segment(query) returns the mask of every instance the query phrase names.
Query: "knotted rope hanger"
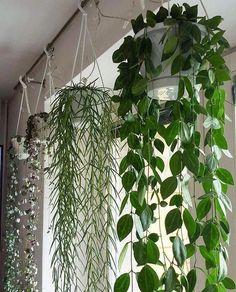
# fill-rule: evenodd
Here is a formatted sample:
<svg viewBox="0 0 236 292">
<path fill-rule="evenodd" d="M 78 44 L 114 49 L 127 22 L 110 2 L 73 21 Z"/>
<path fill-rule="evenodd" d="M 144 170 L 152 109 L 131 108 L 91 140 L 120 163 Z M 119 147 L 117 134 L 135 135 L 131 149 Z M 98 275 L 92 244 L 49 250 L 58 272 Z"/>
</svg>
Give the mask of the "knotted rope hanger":
<svg viewBox="0 0 236 292">
<path fill-rule="evenodd" d="M 52 81 L 52 67 L 51 63 L 52 57 L 52 53 L 45 48 L 44 47 L 44 51 L 46 56 L 46 62 L 43 74 L 42 81 L 40 84 L 40 86 L 37 99 L 36 102 L 35 109 L 34 113 L 36 114 L 37 112 L 40 99 L 41 95 L 42 95 L 43 85 L 47 75 L 49 76 L 49 88 L 50 96 L 55 93 L 55 87 L 54 90 L 53 94 L 52 92 L 52 83 L 54 87 L 54 83 Z"/>
<path fill-rule="evenodd" d="M 71 76 L 71 80 L 73 80 L 74 76 L 80 48 L 81 46 L 81 40 L 82 42 L 81 60 L 80 67 L 80 82 L 85 79 L 86 80 L 90 77 L 93 72 L 94 68 L 93 67 L 92 71 L 87 78 L 83 78 L 83 74 L 84 58 L 85 48 L 86 36 L 87 36 L 91 47 L 94 58 L 94 63 L 97 67 L 98 71 L 102 84 L 103 88 L 104 87 L 104 83 L 101 72 L 100 67 L 98 62 L 95 48 L 92 39 L 91 34 L 88 28 L 87 21 L 87 14 L 85 10 L 83 8 L 81 4 L 81 0 L 78 0 L 78 9 L 81 11 L 82 15 L 81 26 L 77 45 L 72 70 Z"/>
<path fill-rule="evenodd" d="M 16 129 L 16 137 L 18 134 L 19 127 L 21 116 L 21 115 L 23 108 L 23 102 L 25 98 L 26 107 L 27 107 L 28 116 L 32 115 L 31 114 L 31 112 L 29 102 L 28 96 L 27 85 L 23 82 L 22 77 L 21 75 L 19 78 L 19 81 L 22 86 L 23 91 L 22 93 L 20 105 L 18 117 Z"/>
</svg>

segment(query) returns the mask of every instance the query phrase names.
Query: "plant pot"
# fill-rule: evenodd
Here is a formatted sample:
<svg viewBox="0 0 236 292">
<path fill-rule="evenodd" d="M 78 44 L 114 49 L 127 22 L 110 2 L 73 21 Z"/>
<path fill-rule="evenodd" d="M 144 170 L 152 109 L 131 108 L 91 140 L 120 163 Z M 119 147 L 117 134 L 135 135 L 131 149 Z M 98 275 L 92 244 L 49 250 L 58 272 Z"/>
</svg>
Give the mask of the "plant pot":
<svg viewBox="0 0 236 292">
<path fill-rule="evenodd" d="M 20 160 L 24 160 L 28 158 L 29 156 L 29 155 L 25 146 L 25 139 L 27 138 L 20 136 L 16 136 L 18 137 L 13 137 L 11 140 L 12 145 L 15 151 L 16 157 Z"/>
<path fill-rule="evenodd" d="M 31 139 L 38 139 L 41 143 L 45 143 L 49 135 L 49 129 L 47 121 L 48 121 L 48 113 L 43 112 L 38 114 L 32 115 L 30 116 L 27 122 L 26 138 L 28 142 Z"/>
<path fill-rule="evenodd" d="M 149 96 L 155 99 L 159 99 L 161 101 L 172 100 L 177 98 L 179 79 L 179 73 L 175 75 L 171 75 L 171 64 L 170 59 L 162 62 L 162 55 L 164 47 L 164 43 L 165 42 L 161 43 L 163 36 L 169 30 L 168 35 L 172 36 L 176 35 L 176 26 L 172 27 L 166 26 L 162 23 L 158 23 L 152 28 L 149 27 L 147 30 L 147 35 L 150 39 L 152 43 L 152 51 L 151 60 L 155 68 L 162 64 L 162 71 L 160 75 L 152 80 L 149 84 L 148 92 Z M 192 75 L 193 68 L 189 70 L 181 71 L 181 76 L 188 76 Z M 194 24 L 198 26 L 203 37 L 206 33 L 206 30 L 204 26 L 199 24 Z M 141 75 L 144 77 L 146 76 L 145 65 L 143 64 L 140 71 Z M 144 36 L 144 30 L 141 30 L 136 36 L 136 38 Z M 177 56 L 177 51 L 173 56 L 173 58 Z M 188 53 L 182 55 L 185 57 L 189 54 Z M 196 70 L 198 69 L 198 65 L 196 65 Z"/>
</svg>

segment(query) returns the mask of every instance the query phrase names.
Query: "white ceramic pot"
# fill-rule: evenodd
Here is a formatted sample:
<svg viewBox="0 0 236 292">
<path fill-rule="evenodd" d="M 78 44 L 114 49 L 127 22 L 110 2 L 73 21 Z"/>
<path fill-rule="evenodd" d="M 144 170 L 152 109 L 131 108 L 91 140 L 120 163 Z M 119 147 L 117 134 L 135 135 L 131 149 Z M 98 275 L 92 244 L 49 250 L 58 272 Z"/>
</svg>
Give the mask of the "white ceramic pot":
<svg viewBox="0 0 236 292">
<path fill-rule="evenodd" d="M 29 154 L 28 154 L 24 144 L 25 140 L 25 137 L 13 137 L 11 140 L 11 142 L 16 154 L 16 157 L 20 160 L 24 160 L 28 158 L 29 156 Z"/>
<path fill-rule="evenodd" d="M 171 75 L 171 64 L 170 59 L 162 62 L 161 60 L 165 42 L 161 43 L 161 40 L 169 28 L 169 26 L 166 26 L 162 23 L 158 23 L 152 28 L 148 28 L 147 34 L 150 39 L 152 43 L 152 53 L 151 57 L 153 64 L 155 68 L 162 64 L 162 68 L 163 70 L 161 74 L 156 78 L 152 80 L 149 84 L 149 88 L 148 92 L 149 96 L 156 99 L 165 100 L 169 100 L 174 99 L 177 97 L 179 78 L 178 74 L 176 75 Z M 188 76 L 192 74 L 191 70 L 182 71 L 181 74 L 183 76 Z M 203 36 L 205 35 L 205 29 L 204 25 L 194 24 L 199 26 Z M 175 36 L 176 32 L 175 26 L 167 34 Z M 143 77 L 145 77 L 145 68 L 144 64 L 141 68 L 140 72 Z M 136 34 L 136 38 L 140 37 L 144 34 L 144 30 L 142 30 Z"/>
</svg>

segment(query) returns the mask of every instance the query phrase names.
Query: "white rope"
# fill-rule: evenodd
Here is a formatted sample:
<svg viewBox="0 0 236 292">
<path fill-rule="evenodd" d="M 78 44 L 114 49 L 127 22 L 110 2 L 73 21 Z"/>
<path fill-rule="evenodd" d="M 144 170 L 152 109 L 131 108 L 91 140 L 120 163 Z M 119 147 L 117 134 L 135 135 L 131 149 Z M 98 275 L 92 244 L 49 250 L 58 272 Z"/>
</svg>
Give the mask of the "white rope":
<svg viewBox="0 0 236 292">
<path fill-rule="evenodd" d="M 22 77 L 21 75 L 19 78 L 19 81 L 22 86 L 23 91 L 22 93 L 20 105 L 18 117 L 16 129 L 16 137 L 18 134 L 19 127 L 21 116 L 21 115 L 23 108 L 23 100 L 25 99 L 26 104 L 29 117 L 31 114 L 31 112 L 29 104 L 27 88 L 27 85 L 23 82 Z"/>
<path fill-rule="evenodd" d="M 209 19 L 209 16 L 205 6 L 202 0 L 200 0 L 200 2 L 205 13 L 207 19 Z"/>
<path fill-rule="evenodd" d="M 100 68 L 98 63 L 95 49 L 87 23 L 87 14 L 84 9 L 83 9 L 81 4 L 81 0 L 78 0 L 78 7 L 82 14 L 82 16 L 81 27 L 75 56 L 73 66 L 71 77 L 71 80 L 73 80 L 78 56 L 79 50 L 81 43 L 82 36 L 83 34 L 82 53 L 81 58 L 80 77 L 80 83 L 82 79 L 83 81 L 82 75 L 84 63 L 84 59 L 85 47 L 86 36 L 88 35 L 89 40 L 92 50 L 95 60 L 96 61 L 94 61 L 97 66 L 101 81 L 104 88 L 104 84 Z M 88 78 L 84 78 L 85 80 Z M 89 77 L 91 75 L 90 73 Z"/>
<path fill-rule="evenodd" d="M 50 62 L 51 57 L 49 53 L 46 49 L 45 47 L 44 51 L 46 55 L 46 63 L 42 79 L 42 82 L 41 82 L 38 95 L 35 107 L 35 110 L 34 112 L 36 115 L 38 107 L 40 98 L 42 93 L 44 81 L 45 80 L 48 68 L 49 60 Z"/>
<path fill-rule="evenodd" d="M 85 15 L 84 13 L 82 16 L 81 27 L 78 41 L 76 51 L 73 65 L 72 70 L 71 79 L 72 81 L 74 77 L 75 69 L 76 65 L 79 51 L 82 35 L 84 27 Z"/>
<path fill-rule="evenodd" d="M 168 17 L 170 17 L 170 0 L 168 0 Z M 162 2 L 163 2 L 163 1 L 162 0 Z"/>
<path fill-rule="evenodd" d="M 101 72 L 99 64 L 97 58 L 95 48 L 93 44 L 93 43 L 90 32 L 87 27 L 87 32 L 89 39 L 92 49 L 95 59 L 95 62 L 97 66 L 100 77 L 101 78 L 102 86 L 105 87 L 104 84 L 104 83 Z"/>
<path fill-rule="evenodd" d="M 24 88 L 22 94 L 21 98 L 20 107 L 18 117 L 16 131 L 16 137 L 18 134 L 19 126 L 21 115 L 23 105 L 23 101 L 25 92 Z"/>
<path fill-rule="evenodd" d="M 163 6 L 163 4 L 164 0 L 161 0 L 161 6 Z"/>
<path fill-rule="evenodd" d="M 81 63 L 80 78 L 80 83 L 82 79 L 83 66 L 84 62 L 85 43 L 86 39 L 87 27 L 87 14 L 85 14 L 84 17 L 84 22 L 85 26 L 83 39 L 82 52 L 81 59 Z"/>
</svg>

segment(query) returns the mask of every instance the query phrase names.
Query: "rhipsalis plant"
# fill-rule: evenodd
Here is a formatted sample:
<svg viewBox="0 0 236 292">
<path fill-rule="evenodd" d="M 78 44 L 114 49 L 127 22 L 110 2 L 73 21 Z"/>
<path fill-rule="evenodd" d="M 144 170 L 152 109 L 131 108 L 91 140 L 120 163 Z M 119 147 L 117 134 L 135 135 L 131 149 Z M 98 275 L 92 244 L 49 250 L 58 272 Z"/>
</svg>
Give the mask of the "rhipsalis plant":
<svg viewBox="0 0 236 292">
<path fill-rule="evenodd" d="M 6 202 L 6 211 L 5 226 L 6 230 L 5 237 L 5 259 L 4 268 L 5 272 L 4 283 L 4 291 L 9 292 L 16 291 L 20 291 L 20 278 L 21 276 L 19 246 L 20 242 L 19 231 L 19 227 L 20 211 L 18 207 L 19 192 L 18 191 L 18 169 L 16 159 L 16 155 L 13 147 L 11 147 L 8 152 L 8 186 Z"/>
<path fill-rule="evenodd" d="M 114 292 L 134 291 L 134 282 L 136 281 L 141 292 L 164 291 L 226 291 L 236 288 L 233 280 L 227 277 L 227 252 L 226 247 L 229 241 L 230 227 L 227 218 L 227 211 L 232 209 L 229 197 L 229 186 L 234 184 L 232 174 L 220 165 L 220 159 L 223 155 L 230 156 L 224 134 L 225 114 L 224 105 L 226 97 L 223 87 L 225 81 L 230 80 L 229 71 L 222 56 L 223 50 L 229 46 L 224 37 L 224 31 L 219 28 L 222 18 L 217 16 L 210 19 L 198 16 L 198 7 L 185 4 L 182 6 L 173 5 L 169 13 L 162 6 L 156 14 L 148 10 L 145 23 L 141 14 L 132 23 L 135 36 L 127 36 L 118 50 L 113 53 L 113 61 L 119 64 L 119 75 L 115 83 L 115 90 L 120 90 L 120 95 L 114 96 L 113 101 L 118 103 L 118 115 L 124 120 L 120 132 L 120 139 L 128 143 L 128 152 L 120 164 L 120 172 L 126 196 L 121 206 L 122 215 L 117 224 L 117 232 L 121 242 L 129 236 L 131 240 L 127 243 L 131 249 L 136 263 L 131 263 L 131 269 L 116 279 Z M 178 79 L 178 88 L 175 99 L 167 101 L 164 105 L 160 103 L 161 96 L 152 95 L 152 85 L 155 80 L 157 86 L 169 67 L 170 76 Z M 155 50 L 152 42 L 155 37 L 155 30 L 161 24 L 164 31 L 159 44 L 160 56 L 159 64 L 154 64 L 153 56 L 159 52 Z M 162 125 L 159 118 L 162 106 L 171 113 L 171 119 L 168 126 Z M 151 226 L 156 223 L 164 216 L 165 230 L 160 230 L 156 233 L 149 233 Z M 173 251 L 171 257 L 166 255 L 162 239 L 166 233 Z M 162 152 L 168 148 L 173 153 L 167 166 L 162 158 Z M 187 229 L 188 241 L 183 240 L 182 229 Z M 198 279 L 199 273 L 203 273 L 206 281 L 200 283 Z M 163 215 L 164 208 L 168 205 L 172 207 L 171 211 Z M 171 176 L 163 178 L 163 174 L 170 167 Z M 206 267 L 201 267 L 197 257 L 202 257 Z M 187 261 L 191 262 L 189 272 L 183 268 Z M 130 213 L 123 212 L 125 205 L 130 206 Z M 204 130 L 200 130 L 202 117 L 204 117 Z M 160 252 L 165 254 L 160 258 Z M 193 187 L 188 186 L 192 182 Z"/>
<path fill-rule="evenodd" d="M 51 201 L 53 212 L 52 226 L 53 230 L 52 258 L 53 276 L 56 291 L 111 291 L 109 280 L 109 269 L 115 267 L 112 252 L 115 248 L 115 235 L 113 214 L 116 207 L 116 191 L 114 186 L 115 168 L 114 156 L 115 146 L 114 134 L 112 130 L 112 109 L 109 94 L 104 88 L 97 88 L 93 83 L 86 85 L 81 83 L 66 87 L 57 93 L 50 116 L 51 133 L 49 146 L 52 154 L 52 162 L 49 170 L 52 180 L 52 188 Z"/>
</svg>

